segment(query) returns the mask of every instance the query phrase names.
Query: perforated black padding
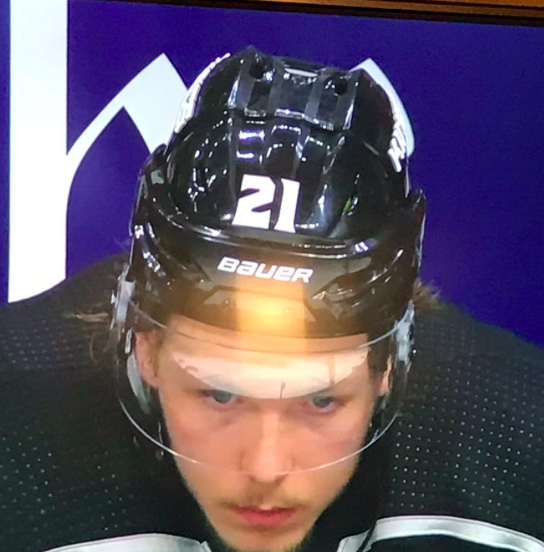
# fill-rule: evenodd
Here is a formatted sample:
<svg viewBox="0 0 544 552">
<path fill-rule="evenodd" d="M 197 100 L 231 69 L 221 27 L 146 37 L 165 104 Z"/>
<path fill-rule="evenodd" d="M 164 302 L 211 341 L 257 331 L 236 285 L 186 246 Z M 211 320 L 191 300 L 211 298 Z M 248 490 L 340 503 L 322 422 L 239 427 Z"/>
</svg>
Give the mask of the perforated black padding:
<svg viewBox="0 0 544 552">
<path fill-rule="evenodd" d="M 104 333 L 97 335 L 103 341 L 95 342 L 96 324 L 82 324 L 74 315 L 81 313 L 108 312 L 110 305 L 110 297 L 116 285 L 116 275 L 122 268 L 123 258 L 115 258 L 97 264 L 46 292 L 30 299 L 9 304 L 0 310 L 0 372 L 13 369 L 18 371 L 78 367 L 91 361 L 89 353 L 93 339 L 93 350 L 99 351 L 104 348 Z"/>
<path fill-rule="evenodd" d="M 203 537 L 198 509 L 176 475 L 158 482 L 150 463 L 144 462 L 117 401 L 112 383 L 111 366 L 104 364 L 105 333 L 93 324 L 81 321 L 70 315 L 81 312 L 96 312 L 108 308 L 116 274 L 122 265 L 108 261 L 36 298 L 7 306 L 0 313 L 0 550 L 37 552 L 69 544 L 145 532 L 167 533 L 190 532 L 197 537 Z M 94 360 L 89 355 L 92 342 Z"/>
<path fill-rule="evenodd" d="M 0 308 L 0 549 L 15 552 L 39 552 L 69 544 L 131 534 L 155 532 L 206 540 L 207 534 L 196 503 L 173 470 L 168 469 L 135 446 L 132 431 L 115 398 L 109 357 L 103 352 L 106 336 L 103 325 L 83 322 L 69 314 L 107 311 L 122 261 L 115 259 L 99 264 L 41 296 Z M 356 475 L 337 503 L 327 510 L 317 525 L 312 552 L 334 551 L 341 538 L 365 530 L 379 505 L 381 517 L 421 514 L 439 514 L 486 521 L 544 539 L 544 508 L 539 494 L 544 487 L 544 353 L 501 330 L 482 325 L 449 306 L 430 314 L 417 316 L 416 337 L 418 353 L 403 414 L 384 440 L 364 455 Z M 408 543 L 382 542 L 375 545 L 376 550 L 417 550 L 438 549 L 434 540 L 425 539 Z M 470 550 L 473 545 L 450 542 L 441 549 Z M 382 497 L 377 499 L 382 478 Z"/>
<path fill-rule="evenodd" d="M 418 361 L 410 375 L 410 390 L 400 419 L 394 430 L 391 466 L 390 495 L 382 515 L 419 514 L 443 514 L 476 519 L 500 525 L 544 539 L 544 504 L 542 500 L 544 485 L 544 353 L 536 347 L 521 341 L 508 332 L 476 322 L 453 308 L 442 308 L 430 316 L 420 317 L 417 326 Z"/>
</svg>

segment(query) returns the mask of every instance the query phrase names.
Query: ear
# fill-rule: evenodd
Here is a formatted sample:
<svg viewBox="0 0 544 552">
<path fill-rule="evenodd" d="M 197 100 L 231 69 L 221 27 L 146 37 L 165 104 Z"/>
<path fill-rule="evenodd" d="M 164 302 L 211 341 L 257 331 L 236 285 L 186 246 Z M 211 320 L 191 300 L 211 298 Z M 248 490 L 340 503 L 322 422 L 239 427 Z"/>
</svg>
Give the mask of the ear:
<svg viewBox="0 0 544 552">
<path fill-rule="evenodd" d="M 138 332 L 135 336 L 135 355 L 137 363 L 142 378 L 149 386 L 156 388 L 158 385 L 158 380 L 156 358 L 156 339 L 153 332 Z"/>
<path fill-rule="evenodd" d="M 392 378 L 391 371 L 392 373 L 392 366 L 391 357 L 389 357 L 387 363 L 387 369 L 381 376 L 381 380 L 379 392 L 379 397 L 383 397 L 389 392 L 391 388 Z"/>
</svg>

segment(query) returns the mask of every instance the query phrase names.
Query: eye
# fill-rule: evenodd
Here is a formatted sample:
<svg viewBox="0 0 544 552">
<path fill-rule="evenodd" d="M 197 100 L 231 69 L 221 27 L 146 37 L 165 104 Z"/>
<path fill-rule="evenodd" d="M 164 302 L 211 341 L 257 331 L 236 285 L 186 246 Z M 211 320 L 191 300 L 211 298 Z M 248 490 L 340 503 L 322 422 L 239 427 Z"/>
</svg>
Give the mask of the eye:
<svg viewBox="0 0 544 552">
<path fill-rule="evenodd" d="M 221 405 L 226 405 L 230 403 L 235 399 L 235 395 L 231 393 L 225 391 L 219 390 L 206 390 L 201 392 L 206 397 L 210 399 L 214 402 Z"/>
<path fill-rule="evenodd" d="M 314 396 L 309 399 L 312 406 L 316 409 L 320 411 L 329 411 L 333 409 L 338 403 L 337 398 L 330 396 Z"/>
</svg>

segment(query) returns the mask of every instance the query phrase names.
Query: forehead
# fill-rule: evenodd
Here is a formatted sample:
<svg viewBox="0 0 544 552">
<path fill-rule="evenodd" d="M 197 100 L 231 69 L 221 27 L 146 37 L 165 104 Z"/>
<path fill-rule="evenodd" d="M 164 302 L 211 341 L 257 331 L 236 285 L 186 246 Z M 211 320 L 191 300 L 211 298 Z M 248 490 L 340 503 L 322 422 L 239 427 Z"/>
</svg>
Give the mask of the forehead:
<svg viewBox="0 0 544 552">
<path fill-rule="evenodd" d="M 209 334 L 205 325 L 180 318 L 173 319 L 164 337 L 160 358 L 169 368 L 169 372 L 182 385 L 194 386 L 198 381 L 206 386 L 250 397 L 272 399 L 296 397 L 318 392 L 368 377 L 366 337 L 360 336 L 314 340 L 294 339 L 262 336 L 210 328 Z"/>
<path fill-rule="evenodd" d="M 170 342 L 185 338 L 187 342 L 191 340 L 234 349 L 257 352 L 279 352 L 293 354 L 312 354 L 338 352 L 349 350 L 366 348 L 368 340 L 367 334 L 359 334 L 351 336 L 306 339 L 298 337 L 289 337 L 259 334 L 248 331 L 235 331 L 213 326 L 196 321 L 181 315 L 174 315 L 169 320 L 165 335 L 165 340 Z"/>
</svg>

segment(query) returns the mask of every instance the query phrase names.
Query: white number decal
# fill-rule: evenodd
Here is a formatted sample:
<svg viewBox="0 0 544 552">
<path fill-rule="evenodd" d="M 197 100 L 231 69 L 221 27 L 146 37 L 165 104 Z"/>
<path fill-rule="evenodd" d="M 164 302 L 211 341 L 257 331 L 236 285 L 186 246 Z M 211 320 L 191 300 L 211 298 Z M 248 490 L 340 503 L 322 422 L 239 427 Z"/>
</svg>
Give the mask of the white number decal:
<svg viewBox="0 0 544 552">
<path fill-rule="evenodd" d="M 355 67 L 353 70 L 363 69 L 383 88 L 390 100 L 395 120 L 395 122 L 388 155 L 396 172 L 400 172 L 402 169 L 401 161 L 411 156 L 414 150 L 415 144 L 413 130 L 407 113 L 401 100 L 392 84 L 388 78 L 374 61 L 369 58 Z"/>
<path fill-rule="evenodd" d="M 277 230 L 295 233 L 294 223 L 300 187 L 300 182 L 287 179 L 281 179 L 283 187 L 283 192 L 279 216 L 274 230 Z"/>
<path fill-rule="evenodd" d="M 276 183 L 268 176 L 245 174 L 242 180 L 240 192 L 249 191 L 254 192 L 239 198 L 232 225 L 246 226 L 256 228 L 269 229 L 274 199 L 276 191 Z M 281 203 L 277 220 L 273 230 L 295 233 L 294 223 L 300 187 L 300 182 L 283 178 L 280 180 L 282 187 Z"/>
<path fill-rule="evenodd" d="M 388 149 L 388 155 L 393 165 L 396 172 L 400 172 L 402 169 L 401 161 L 407 158 L 408 152 L 407 140 L 403 130 L 403 127 L 395 120 L 389 151 Z"/>
</svg>

